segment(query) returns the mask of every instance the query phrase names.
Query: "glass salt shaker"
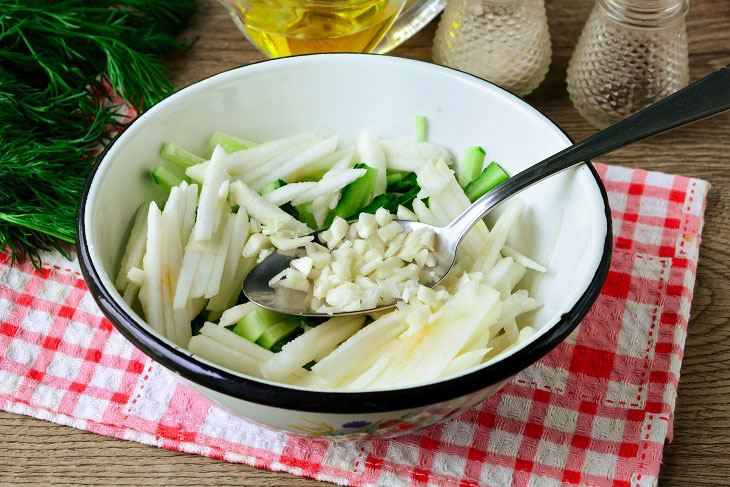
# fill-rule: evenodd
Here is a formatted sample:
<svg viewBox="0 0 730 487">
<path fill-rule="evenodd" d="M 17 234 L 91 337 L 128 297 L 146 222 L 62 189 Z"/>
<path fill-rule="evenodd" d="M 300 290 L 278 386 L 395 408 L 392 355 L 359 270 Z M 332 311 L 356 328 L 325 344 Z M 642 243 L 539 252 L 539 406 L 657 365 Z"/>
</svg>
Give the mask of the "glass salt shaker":
<svg viewBox="0 0 730 487">
<path fill-rule="evenodd" d="M 572 102 L 581 115 L 598 128 L 604 128 L 688 85 L 689 77 L 687 38 L 684 20 L 689 6 L 689 0 L 597 0 L 569 63 L 567 74 L 567 87 Z"/>
<path fill-rule="evenodd" d="M 534 90 L 544 79 L 551 61 L 551 45 L 544 0 L 449 0 L 441 19 L 434 39 L 433 58 L 435 62 L 468 72 L 488 80 L 520 96 L 525 96 Z"/>
</svg>

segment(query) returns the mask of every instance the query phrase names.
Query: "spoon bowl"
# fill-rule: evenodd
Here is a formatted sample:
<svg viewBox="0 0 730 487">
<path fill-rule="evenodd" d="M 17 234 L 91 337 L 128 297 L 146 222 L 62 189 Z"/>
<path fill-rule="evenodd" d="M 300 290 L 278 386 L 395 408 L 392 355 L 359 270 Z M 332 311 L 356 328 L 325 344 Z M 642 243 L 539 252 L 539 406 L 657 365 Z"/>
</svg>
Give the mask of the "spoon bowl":
<svg viewBox="0 0 730 487">
<path fill-rule="evenodd" d="M 330 317 L 331 315 L 313 310 L 309 305 L 311 296 L 304 292 L 281 287 L 271 288 L 268 283 L 275 276 L 288 267 L 292 260 L 305 256 L 305 251 L 302 247 L 289 251 L 278 251 L 269 255 L 248 274 L 243 285 L 243 291 L 247 298 L 258 305 L 271 310 L 292 315 L 311 317 Z M 408 232 L 426 228 L 430 229 L 435 233 L 433 253 L 437 261 L 435 266 L 429 268 L 429 277 L 424 277 L 420 284 L 430 287 L 436 286 L 444 279 L 453 266 L 456 258 L 456 246 L 453 241 L 453 232 L 449 231 L 451 226 L 437 227 L 424 223 L 405 220 L 395 220 Z M 364 314 L 382 311 L 395 306 L 395 302 L 374 308 L 352 311 L 346 311 L 335 313 L 339 316 Z M 322 232 L 315 233 L 315 239 L 322 243 L 319 237 Z"/>
</svg>

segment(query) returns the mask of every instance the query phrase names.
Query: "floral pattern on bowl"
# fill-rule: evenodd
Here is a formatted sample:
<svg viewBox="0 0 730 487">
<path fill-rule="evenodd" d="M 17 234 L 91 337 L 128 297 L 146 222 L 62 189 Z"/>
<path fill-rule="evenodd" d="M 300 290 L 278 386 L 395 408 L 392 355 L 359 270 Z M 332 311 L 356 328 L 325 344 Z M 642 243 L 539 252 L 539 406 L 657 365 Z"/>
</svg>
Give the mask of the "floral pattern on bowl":
<svg viewBox="0 0 730 487">
<path fill-rule="evenodd" d="M 326 422 L 319 422 L 300 417 L 301 423 L 297 425 L 288 425 L 288 428 L 301 434 L 331 438 L 344 437 L 348 439 L 368 438 L 374 435 L 380 437 L 392 437 L 410 433 L 445 420 L 469 410 L 470 404 L 466 407 L 452 407 L 448 409 L 438 408 L 424 410 L 417 413 L 412 411 L 404 414 L 394 419 L 388 419 L 382 418 L 375 421 L 370 421 L 359 419 L 348 421 L 336 427 Z"/>
</svg>

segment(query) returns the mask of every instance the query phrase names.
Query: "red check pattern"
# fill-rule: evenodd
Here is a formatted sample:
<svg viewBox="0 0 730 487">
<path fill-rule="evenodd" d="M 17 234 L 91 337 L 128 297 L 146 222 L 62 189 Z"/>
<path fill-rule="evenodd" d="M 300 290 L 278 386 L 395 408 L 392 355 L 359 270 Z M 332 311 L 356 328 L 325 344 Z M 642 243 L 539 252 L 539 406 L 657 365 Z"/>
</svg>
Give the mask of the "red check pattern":
<svg viewBox="0 0 730 487">
<path fill-rule="evenodd" d="M 655 485 L 664 443 L 671 440 L 673 412 L 695 278 L 707 183 L 701 180 L 625 168 L 596 165 L 608 191 L 612 211 L 615 246 L 611 270 L 602 293 L 586 319 L 569 338 L 545 358 L 523 372 L 496 395 L 454 420 L 399 439 L 342 443 L 304 439 L 264 429 L 233 416 L 205 400 L 127 342 L 100 313 L 81 278 L 77 264 L 50 253 L 41 272 L 27 265 L 11 267 L 7 253 L 0 254 L 0 408 L 111 436 L 354 486 L 554 486 L 565 485 L 629 487 Z"/>
</svg>

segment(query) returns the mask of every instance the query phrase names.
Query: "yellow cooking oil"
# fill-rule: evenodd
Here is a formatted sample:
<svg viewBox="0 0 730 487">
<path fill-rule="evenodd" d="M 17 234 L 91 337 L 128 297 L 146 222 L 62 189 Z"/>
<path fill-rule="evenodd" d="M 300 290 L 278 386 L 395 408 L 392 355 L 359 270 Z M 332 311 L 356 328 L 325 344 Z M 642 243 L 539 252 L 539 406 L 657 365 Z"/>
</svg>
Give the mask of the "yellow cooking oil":
<svg viewBox="0 0 730 487">
<path fill-rule="evenodd" d="M 249 39 L 270 57 L 278 57 L 309 53 L 328 52 L 370 52 L 378 43 L 390 27 L 404 4 L 404 0 L 317 0 L 313 2 L 294 0 L 238 0 L 237 6 L 242 14 L 242 25 Z"/>
</svg>

